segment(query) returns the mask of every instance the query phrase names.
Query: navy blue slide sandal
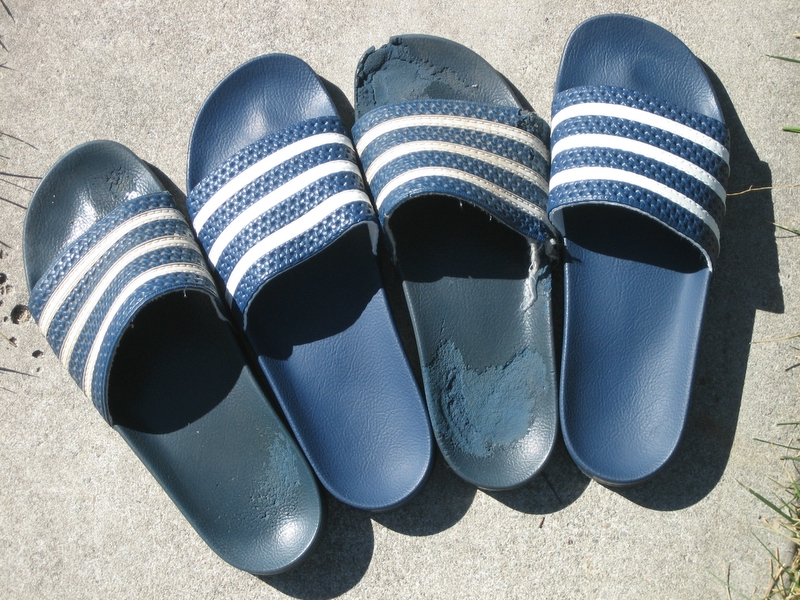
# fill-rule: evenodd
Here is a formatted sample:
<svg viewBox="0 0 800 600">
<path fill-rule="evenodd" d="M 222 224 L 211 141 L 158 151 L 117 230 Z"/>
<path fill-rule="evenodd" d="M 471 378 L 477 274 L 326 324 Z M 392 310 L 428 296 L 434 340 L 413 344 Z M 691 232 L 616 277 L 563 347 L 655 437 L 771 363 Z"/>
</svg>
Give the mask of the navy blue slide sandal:
<svg viewBox="0 0 800 600">
<path fill-rule="evenodd" d="M 524 484 L 542 468 L 551 453 L 557 432 L 557 394 L 551 309 L 551 275 L 556 235 L 545 214 L 549 164 L 548 127 L 499 73 L 477 54 L 456 42 L 421 34 L 393 37 L 386 46 L 366 51 L 356 73 L 356 117 L 353 134 L 403 288 L 416 338 L 428 408 L 437 442 L 450 467 L 465 480 L 483 489 L 509 489 Z"/>
<path fill-rule="evenodd" d="M 100 141 L 80 145 L 61 158 L 43 178 L 30 203 L 24 229 L 24 260 L 30 294 L 30 309 L 58 357 L 107 422 L 126 440 L 206 543 L 228 563 L 259 576 L 278 573 L 296 565 L 308 554 L 321 532 L 322 504 L 316 481 L 302 453 L 254 379 L 228 319 L 219 311 L 224 307 L 187 220 L 157 178 L 130 150 L 114 142 Z"/>
<path fill-rule="evenodd" d="M 632 485 L 648 479 L 666 464 L 675 451 L 684 430 L 709 279 L 719 250 L 719 225 L 725 209 L 725 185 L 729 171 L 728 133 L 712 85 L 702 65 L 687 47 L 671 33 L 643 19 L 622 15 L 603 15 L 584 22 L 572 33 L 565 48 L 555 88 L 551 141 L 552 163 L 548 214 L 565 239 L 565 318 L 560 391 L 560 412 L 563 436 L 570 454 L 584 473 L 608 485 Z"/>
<path fill-rule="evenodd" d="M 299 443 L 324 487 L 337 499 L 356 508 L 375 511 L 396 507 L 412 496 L 424 482 L 432 463 L 433 441 L 424 402 L 399 339 L 387 303 L 376 256 L 378 227 L 375 214 L 364 187 L 353 144 L 323 83 L 308 65 L 294 56 L 274 54 L 256 58 L 234 70 L 212 91 L 197 116 L 189 147 L 187 203 L 194 227 L 222 284 L 237 319 L 253 349 Z"/>
</svg>

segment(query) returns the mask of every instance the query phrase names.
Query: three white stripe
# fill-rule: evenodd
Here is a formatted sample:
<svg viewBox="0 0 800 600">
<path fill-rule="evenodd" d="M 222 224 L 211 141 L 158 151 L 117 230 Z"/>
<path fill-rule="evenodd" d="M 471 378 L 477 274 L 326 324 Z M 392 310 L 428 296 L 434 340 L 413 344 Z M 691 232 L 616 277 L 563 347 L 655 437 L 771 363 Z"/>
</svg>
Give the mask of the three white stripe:
<svg viewBox="0 0 800 600">
<path fill-rule="evenodd" d="M 216 266 L 230 243 L 254 221 L 286 200 L 324 178 L 335 173 L 352 173 L 361 178 L 360 168 L 350 160 L 335 160 L 322 163 L 304 172 L 271 191 L 246 208 L 227 224 L 208 250 L 209 261 Z M 364 203 L 371 209 L 369 198 L 362 190 L 354 189 L 332 195 L 304 214 L 262 239 L 244 253 L 238 260 L 226 281 L 227 296 L 230 301 L 248 270 L 263 256 L 296 237 L 310 230 L 334 212 L 345 205 L 360 202 Z M 233 196 L 260 177 L 294 157 L 318 147 L 329 144 L 341 144 L 353 150 L 353 144 L 348 137 L 337 133 L 322 133 L 305 138 L 268 155 L 229 181 L 208 200 L 198 212 L 193 223 L 198 233 L 218 209 Z"/>
<path fill-rule="evenodd" d="M 461 128 L 504 137 L 531 147 L 547 161 L 550 154 L 540 139 L 530 133 L 512 126 L 468 117 L 456 117 L 444 115 L 417 115 L 406 117 L 401 117 L 382 122 L 366 132 L 357 145 L 358 153 L 363 153 L 369 145 L 381 136 L 393 131 L 424 126 Z M 424 140 L 404 143 L 388 148 L 373 160 L 366 172 L 367 181 L 371 184 L 378 172 L 393 161 L 412 154 L 432 151 L 445 152 L 479 160 L 485 163 L 510 172 L 540 188 L 544 194 L 548 194 L 548 182 L 539 173 L 523 164 L 491 152 L 452 142 Z M 376 207 L 380 208 L 388 196 L 400 186 L 420 177 L 437 176 L 455 179 L 474 185 L 500 198 L 524 212 L 532 215 L 552 228 L 544 210 L 521 197 L 483 178 L 455 168 L 439 167 L 422 167 L 404 172 L 387 182 L 375 198 Z"/>
<path fill-rule="evenodd" d="M 678 156 L 645 143 L 607 134 L 575 134 L 562 139 L 553 146 L 553 158 L 566 151 L 578 148 L 607 148 L 635 153 L 677 169 L 696 179 L 713 190 L 725 204 L 726 194 L 724 188 L 716 178 L 696 165 Z M 666 118 L 642 110 L 624 106 L 600 103 L 587 103 L 570 106 L 558 112 L 553 118 L 552 126 L 553 130 L 568 119 L 587 116 L 613 117 L 641 123 L 661 129 L 690 140 L 709 150 L 728 163 L 730 154 L 724 146 L 712 138 L 689 127 Z M 719 227 L 713 217 L 697 202 L 675 190 L 648 177 L 610 167 L 576 167 L 558 172 L 550 178 L 550 189 L 554 190 L 557 186 L 588 180 L 619 181 L 645 189 L 668 199 L 701 219 L 719 240 Z"/>
<path fill-rule="evenodd" d="M 193 224 L 198 234 L 212 214 L 222 206 L 224 202 L 261 176 L 283 163 L 303 153 L 318 147 L 329 144 L 341 144 L 353 149 L 352 143 L 347 136 L 336 133 L 323 133 L 304 138 L 291 144 L 267 156 L 234 177 L 209 198 L 193 219 Z"/>
<path fill-rule="evenodd" d="M 73 292 L 75 288 L 102 256 L 112 249 L 124 236 L 142 226 L 159 221 L 185 221 L 181 212 L 172 208 L 156 208 L 133 216 L 110 231 L 76 262 L 55 288 L 46 302 L 39 319 L 39 326 L 47 333 L 58 311 Z M 172 234 L 150 239 L 130 249 L 117 259 L 94 285 L 91 292 L 78 310 L 68 329 L 58 355 L 64 365 L 69 366 L 78 340 L 98 303 L 116 277 L 128 266 L 139 258 L 149 253 L 168 248 L 182 248 L 197 249 L 197 243 L 188 231 L 183 234 Z M 150 268 L 130 281 L 115 298 L 106 314 L 92 343 L 83 369 L 81 386 L 90 398 L 92 382 L 101 347 L 110 326 L 122 306 L 139 288 L 155 278 L 165 274 L 190 272 L 206 278 L 213 284 L 210 274 L 204 266 L 192 263 L 171 263 Z"/>
</svg>

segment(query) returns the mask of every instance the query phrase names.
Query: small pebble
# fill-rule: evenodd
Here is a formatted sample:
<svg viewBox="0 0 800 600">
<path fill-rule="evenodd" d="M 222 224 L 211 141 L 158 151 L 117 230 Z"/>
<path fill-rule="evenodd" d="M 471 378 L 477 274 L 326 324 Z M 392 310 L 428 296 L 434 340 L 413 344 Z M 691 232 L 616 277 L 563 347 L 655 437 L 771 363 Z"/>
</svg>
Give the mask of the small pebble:
<svg viewBox="0 0 800 600">
<path fill-rule="evenodd" d="M 14 307 L 11 312 L 11 318 L 13 323 L 16 324 L 24 323 L 30 320 L 31 316 L 30 312 L 27 306 L 20 304 Z"/>
<path fill-rule="evenodd" d="M 32 355 L 34 358 L 38 358 L 42 356 L 44 354 L 43 351 L 39 350 L 35 350 L 32 354 Z"/>
</svg>

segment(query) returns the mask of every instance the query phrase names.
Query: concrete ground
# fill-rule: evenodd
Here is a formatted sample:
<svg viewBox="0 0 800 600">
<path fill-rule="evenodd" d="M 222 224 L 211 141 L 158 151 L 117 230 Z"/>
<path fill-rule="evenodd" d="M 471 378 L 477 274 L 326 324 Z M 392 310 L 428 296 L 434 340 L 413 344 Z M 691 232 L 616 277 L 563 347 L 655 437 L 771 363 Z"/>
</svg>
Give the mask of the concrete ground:
<svg viewBox="0 0 800 600">
<path fill-rule="evenodd" d="M 713 72 L 733 136 L 731 191 L 774 186 L 771 190 L 730 196 L 719 265 L 709 299 L 688 427 L 676 458 L 663 473 L 639 488 L 613 491 L 581 475 L 560 445 L 545 472 L 520 491 L 487 494 L 461 481 L 439 461 L 422 494 L 400 510 L 371 517 L 328 498 L 329 522 L 319 548 L 295 571 L 265 581 L 230 567 L 209 550 L 118 435 L 109 428 L 59 364 L 34 322 L 16 307 L 28 303 L 21 253 L 22 222 L 36 181 L 0 176 L 0 444 L 0 598 L 333 598 L 727 598 L 726 580 L 746 597 L 762 597 L 769 579 L 769 555 L 761 542 L 788 557 L 792 549 L 759 521 L 770 513 L 746 488 L 774 495 L 785 480 L 776 449 L 755 439 L 785 442 L 798 433 L 776 424 L 798 419 L 798 341 L 756 342 L 800 334 L 800 239 L 771 225 L 799 226 L 800 172 L 800 135 L 781 132 L 782 125 L 800 125 L 800 66 L 766 57 L 767 53 L 800 57 L 800 7 L 795 0 L 712 0 L 707 2 L 636 0 L 480 0 L 277 2 L 273 0 L 113 0 L 4 0 L 14 18 L 0 10 L 0 127 L 0 171 L 39 177 L 64 151 L 91 139 L 111 139 L 125 144 L 183 189 L 187 143 L 197 110 L 215 83 L 239 64 L 264 52 L 297 54 L 352 100 L 353 70 L 362 51 L 400 33 L 428 33 L 452 39 L 473 48 L 513 82 L 539 113 L 547 116 L 562 46 L 573 27 L 596 13 L 623 12 L 648 18 L 678 35 Z"/>
</svg>

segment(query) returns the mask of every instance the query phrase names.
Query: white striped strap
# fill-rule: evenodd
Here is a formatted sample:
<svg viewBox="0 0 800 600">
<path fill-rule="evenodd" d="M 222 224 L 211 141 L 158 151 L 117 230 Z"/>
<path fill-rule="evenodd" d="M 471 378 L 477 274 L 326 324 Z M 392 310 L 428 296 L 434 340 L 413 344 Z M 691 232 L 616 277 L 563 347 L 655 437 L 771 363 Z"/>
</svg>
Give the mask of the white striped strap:
<svg viewBox="0 0 800 600">
<path fill-rule="evenodd" d="M 556 95 L 553 106 L 552 133 L 552 163 L 548 212 L 553 223 L 560 227 L 562 210 L 568 207 L 593 203 L 617 204 L 645 214 L 661 222 L 692 243 L 703 253 L 710 268 L 719 252 L 720 222 L 725 210 L 725 186 L 729 172 L 729 140 L 726 125 L 717 119 L 680 108 L 643 93 L 615 87 L 577 87 Z"/>
<path fill-rule="evenodd" d="M 30 309 L 53 349 L 72 376 L 107 421 L 111 422 L 108 406 L 107 390 L 112 358 L 124 333 L 136 315 L 144 306 L 173 291 L 197 290 L 218 300 L 217 292 L 198 245 L 186 220 L 167 192 L 126 201 L 97 222 L 66 248 L 31 290 Z"/>
<path fill-rule="evenodd" d="M 444 195 L 476 205 L 516 231 L 551 248 L 557 236 L 545 212 L 548 190 L 549 157 L 548 146 L 549 129 L 545 122 L 533 113 L 519 108 L 493 106 L 449 100 L 417 100 L 382 106 L 369 112 L 356 122 L 353 132 L 368 184 L 375 200 L 380 222 L 389 230 L 389 218 L 393 210 L 407 200 L 421 196 Z"/>
<path fill-rule="evenodd" d="M 189 194 L 187 204 L 195 229 L 213 267 L 225 284 L 227 297 L 236 314 L 246 322 L 248 308 L 253 298 L 265 284 L 279 274 L 318 253 L 356 225 L 368 224 L 375 247 L 377 240 L 377 224 L 373 208 L 365 191 L 354 148 L 340 119 L 334 115 L 307 121 L 274 133 L 241 150 L 200 182 Z"/>
</svg>

